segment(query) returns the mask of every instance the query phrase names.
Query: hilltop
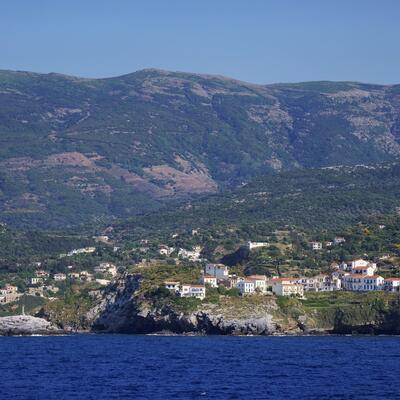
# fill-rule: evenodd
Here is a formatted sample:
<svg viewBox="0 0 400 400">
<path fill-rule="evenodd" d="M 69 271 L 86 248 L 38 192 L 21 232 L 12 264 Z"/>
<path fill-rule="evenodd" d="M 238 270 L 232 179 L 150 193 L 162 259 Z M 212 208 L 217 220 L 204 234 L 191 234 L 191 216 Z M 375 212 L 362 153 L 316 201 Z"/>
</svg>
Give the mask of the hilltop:
<svg viewBox="0 0 400 400">
<path fill-rule="evenodd" d="M 57 228 L 139 214 L 158 209 L 167 203 L 234 188 L 256 177 L 293 169 L 362 164 L 395 160 L 400 155 L 400 85 L 374 85 L 351 82 L 311 82 L 291 84 L 257 85 L 223 77 L 148 69 L 117 77 L 102 79 L 85 79 L 56 74 L 39 74 L 27 72 L 0 71 L 0 220 L 21 227 Z"/>
</svg>

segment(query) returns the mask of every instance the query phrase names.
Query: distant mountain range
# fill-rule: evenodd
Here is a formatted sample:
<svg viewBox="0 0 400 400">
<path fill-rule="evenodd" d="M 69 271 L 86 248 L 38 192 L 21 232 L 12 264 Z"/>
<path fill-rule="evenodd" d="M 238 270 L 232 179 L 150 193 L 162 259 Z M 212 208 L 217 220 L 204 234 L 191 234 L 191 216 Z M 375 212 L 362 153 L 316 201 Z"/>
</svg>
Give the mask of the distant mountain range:
<svg viewBox="0 0 400 400">
<path fill-rule="evenodd" d="M 256 177 L 298 168 L 306 169 L 340 165 L 368 164 L 397 160 L 400 154 L 400 85 L 383 86 L 348 82 L 313 82 L 292 84 L 256 85 L 222 77 L 147 69 L 115 78 L 99 79 L 85 79 L 55 74 L 39 74 L 27 72 L 0 71 L 0 220 L 19 226 L 55 228 L 137 214 L 157 209 L 166 202 L 234 188 Z"/>
</svg>

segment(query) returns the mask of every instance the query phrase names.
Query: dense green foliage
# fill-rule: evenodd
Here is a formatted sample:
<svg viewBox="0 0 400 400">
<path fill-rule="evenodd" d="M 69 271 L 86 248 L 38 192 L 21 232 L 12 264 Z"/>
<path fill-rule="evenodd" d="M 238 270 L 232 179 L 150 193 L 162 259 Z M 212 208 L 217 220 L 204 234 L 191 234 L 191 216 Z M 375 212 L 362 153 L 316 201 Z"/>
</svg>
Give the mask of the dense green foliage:
<svg viewBox="0 0 400 400">
<path fill-rule="evenodd" d="M 239 189 L 219 195 L 214 195 L 176 207 L 171 207 L 160 212 L 133 218 L 114 225 L 114 234 L 122 238 L 134 240 L 145 237 L 166 237 L 175 232 L 184 235 L 197 227 L 201 233 L 200 237 L 209 243 L 210 236 L 219 239 L 227 245 L 249 240 L 257 241 L 269 236 L 274 230 L 289 226 L 294 226 L 312 232 L 319 232 L 325 229 L 332 232 L 373 216 L 383 216 L 396 213 L 399 206 L 400 186 L 400 164 L 394 163 L 367 167 L 345 167 L 332 169 L 300 170 L 267 176 L 253 181 Z M 200 238 L 189 235 L 193 243 Z"/>
</svg>

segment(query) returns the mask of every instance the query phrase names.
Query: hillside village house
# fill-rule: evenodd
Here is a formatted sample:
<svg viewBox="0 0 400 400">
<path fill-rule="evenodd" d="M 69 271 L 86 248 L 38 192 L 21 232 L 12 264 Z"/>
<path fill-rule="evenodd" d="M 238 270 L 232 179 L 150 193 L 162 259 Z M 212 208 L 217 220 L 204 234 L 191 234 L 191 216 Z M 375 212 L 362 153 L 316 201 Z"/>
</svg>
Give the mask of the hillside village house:
<svg viewBox="0 0 400 400">
<path fill-rule="evenodd" d="M 358 259 L 351 261 L 350 266 L 351 270 L 362 267 L 371 267 L 374 269 L 374 273 L 375 272 L 377 268 L 376 264 L 362 259 Z"/>
<path fill-rule="evenodd" d="M 366 291 L 383 290 L 384 286 L 384 278 L 378 275 L 372 275 L 348 274 L 343 277 L 342 285 L 345 290 L 354 291 Z"/>
<path fill-rule="evenodd" d="M 35 285 L 43 283 L 44 279 L 42 277 L 38 277 L 34 276 L 36 277 L 31 277 L 30 279 L 30 283 L 31 285 Z"/>
<path fill-rule="evenodd" d="M 303 277 L 298 280 L 299 284 L 303 285 L 304 291 L 320 292 L 321 291 L 331 291 L 331 287 L 330 283 L 331 281 L 328 275 L 323 274 L 319 274 L 319 275 L 312 277 Z"/>
<path fill-rule="evenodd" d="M 399 292 L 400 290 L 400 278 L 388 278 L 384 280 L 384 290 L 392 292 Z"/>
<path fill-rule="evenodd" d="M 67 277 L 66 274 L 62 273 L 58 273 L 54 274 L 54 279 L 56 282 L 65 281 Z"/>
<path fill-rule="evenodd" d="M 255 291 L 262 293 L 266 293 L 267 289 L 267 277 L 264 275 L 251 275 L 246 278 L 253 280 L 254 281 Z"/>
<path fill-rule="evenodd" d="M 175 248 L 174 247 L 170 247 L 163 245 L 161 245 L 159 249 L 159 254 L 162 255 L 170 256 L 175 250 Z"/>
<path fill-rule="evenodd" d="M 198 298 L 202 300 L 204 299 L 206 294 L 206 290 L 205 285 L 189 284 L 182 284 L 177 281 L 165 281 L 164 284 L 165 288 L 173 291 L 181 297 L 193 297 Z"/>
<path fill-rule="evenodd" d="M 320 242 L 314 241 L 310 243 L 311 246 L 313 250 L 321 250 L 322 248 L 322 243 Z"/>
<path fill-rule="evenodd" d="M 228 279 L 229 275 L 229 268 L 226 266 L 222 264 L 217 264 L 207 263 L 205 269 L 205 274 L 213 276 L 219 280 Z"/>
<path fill-rule="evenodd" d="M 18 288 L 13 285 L 7 284 L 2 288 L 0 288 L 0 304 L 5 304 L 13 302 L 17 300 L 22 294 L 18 292 Z"/>
<path fill-rule="evenodd" d="M 247 248 L 250 250 L 257 248 L 267 247 L 269 246 L 269 242 L 256 242 L 248 241 L 247 244 Z"/>
<path fill-rule="evenodd" d="M 209 284 L 210 286 L 215 288 L 218 287 L 217 279 L 215 276 L 207 274 L 204 274 L 200 279 L 201 283 L 205 285 L 205 284 Z"/>
<path fill-rule="evenodd" d="M 251 294 L 253 294 L 255 291 L 255 284 L 254 280 L 246 278 L 243 279 L 238 281 L 237 286 L 237 287 L 242 295 Z"/>
<path fill-rule="evenodd" d="M 188 284 L 181 284 L 179 288 L 178 293 L 180 297 L 193 297 L 201 299 L 205 299 L 206 289 L 204 285 Z"/>
<path fill-rule="evenodd" d="M 295 278 L 275 278 L 268 281 L 272 286 L 272 290 L 275 295 L 282 296 L 294 296 L 303 297 L 304 291 L 303 285 L 299 284 Z"/>
<path fill-rule="evenodd" d="M 94 247 L 86 247 L 84 248 L 74 249 L 67 253 L 66 256 L 70 257 L 75 255 L 84 254 L 88 254 L 92 253 L 96 251 L 96 248 Z"/>
</svg>

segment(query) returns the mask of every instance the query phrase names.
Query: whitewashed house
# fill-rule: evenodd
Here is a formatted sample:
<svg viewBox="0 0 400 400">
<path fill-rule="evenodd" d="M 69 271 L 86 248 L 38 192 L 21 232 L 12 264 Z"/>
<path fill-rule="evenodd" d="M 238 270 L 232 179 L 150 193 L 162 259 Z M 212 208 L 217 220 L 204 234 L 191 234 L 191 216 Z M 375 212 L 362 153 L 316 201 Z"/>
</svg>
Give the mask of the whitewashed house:
<svg viewBox="0 0 400 400">
<path fill-rule="evenodd" d="M 384 278 L 378 275 L 371 275 L 350 274 L 344 276 L 342 281 L 343 289 L 351 291 L 367 291 L 384 290 Z"/>
<path fill-rule="evenodd" d="M 256 242 L 248 241 L 247 244 L 247 248 L 250 250 L 258 248 L 267 247 L 270 245 L 269 242 Z"/>
<path fill-rule="evenodd" d="M 218 287 L 217 279 L 215 276 L 207 274 L 204 274 L 200 279 L 201 283 L 205 285 L 205 284 L 209 284 L 210 286 L 215 288 Z"/>
<path fill-rule="evenodd" d="M 374 275 L 377 270 L 377 265 L 374 263 L 369 262 L 361 259 L 357 260 L 355 260 L 351 262 L 351 270 L 352 274 L 368 275 L 370 276 Z"/>
<path fill-rule="evenodd" d="M 178 294 L 182 297 L 192 297 L 201 299 L 201 300 L 205 298 L 206 293 L 206 289 L 204 285 L 187 284 L 183 284 L 179 286 Z"/>
<path fill-rule="evenodd" d="M 54 279 L 56 282 L 65 281 L 67 277 L 66 274 L 62 273 L 58 273 L 54 274 Z"/>
<path fill-rule="evenodd" d="M 294 296 L 303 297 L 304 291 L 303 285 L 299 284 L 296 279 L 290 278 L 277 278 L 269 280 L 272 286 L 272 290 L 275 295 L 282 296 Z"/>
<path fill-rule="evenodd" d="M 266 293 L 267 291 L 267 277 L 264 275 L 251 275 L 246 278 L 253 280 L 255 285 L 255 291 L 262 293 Z"/>
<path fill-rule="evenodd" d="M 161 245 L 159 249 L 159 254 L 162 255 L 170 256 L 175 250 L 175 248 L 174 247 L 170 247 L 163 245 Z"/>
<path fill-rule="evenodd" d="M 400 290 L 400 278 L 388 278 L 384 280 L 384 290 L 392 292 L 399 292 Z"/>
<path fill-rule="evenodd" d="M 310 243 L 311 246 L 313 250 L 321 250 L 322 248 L 322 243 L 317 241 L 314 241 Z"/>
<path fill-rule="evenodd" d="M 246 278 L 245 278 L 237 282 L 237 287 L 242 295 L 251 294 L 253 294 L 255 291 L 255 284 L 254 280 Z"/>
<path fill-rule="evenodd" d="M 30 280 L 30 284 L 33 285 L 37 285 L 43 283 L 44 279 L 42 277 L 38 277 L 34 276 L 36 277 L 31 277 Z"/>
</svg>

